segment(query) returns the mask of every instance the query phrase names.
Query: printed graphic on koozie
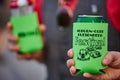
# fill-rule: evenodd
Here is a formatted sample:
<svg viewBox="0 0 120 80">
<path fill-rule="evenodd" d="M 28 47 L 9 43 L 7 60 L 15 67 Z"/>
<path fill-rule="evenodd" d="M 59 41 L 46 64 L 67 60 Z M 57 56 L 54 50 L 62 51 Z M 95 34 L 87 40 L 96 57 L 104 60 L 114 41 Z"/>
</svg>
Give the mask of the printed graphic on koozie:
<svg viewBox="0 0 120 80">
<path fill-rule="evenodd" d="M 76 41 L 75 40 L 75 45 L 78 45 L 85 46 L 85 47 L 79 50 L 79 53 L 77 59 L 80 60 L 84 61 L 89 60 L 91 59 L 89 58 L 94 58 L 92 59 L 101 57 L 100 49 L 101 50 L 102 50 L 102 46 L 106 45 L 105 44 L 105 37 L 103 37 L 104 38 L 100 40 L 99 38 L 99 40 L 95 40 L 94 36 L 90 37 L 92 38 L 88 37 L 88 39 L 81 39 L 81 35 L 80 37 L 75 37 Z M 103 34 L 98 34 L 101 35 L 98 37 L 102 37 L 102 35 Z M 101 32 L 103 33 L 103 31 Z"/>
</svg>

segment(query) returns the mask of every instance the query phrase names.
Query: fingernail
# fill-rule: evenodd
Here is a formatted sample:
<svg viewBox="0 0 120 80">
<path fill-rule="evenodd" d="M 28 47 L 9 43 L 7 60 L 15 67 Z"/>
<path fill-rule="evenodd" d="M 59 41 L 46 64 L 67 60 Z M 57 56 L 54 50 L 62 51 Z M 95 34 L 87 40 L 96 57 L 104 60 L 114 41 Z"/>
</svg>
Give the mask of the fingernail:
<svg viewBox="0 0 120 80">
<path fill-rule="evenodd" d="M 74 75 L 76 72 L 75 66 L 74 68 L 73 65 L 70 69 L 71 74 Z"/>
<path fill-rule="evenodd" d="M 87 78 L 90 78 L 90 74 L 88 73 L 84 73 L 83 76 Z"/>
<path fill-rule="evenodd" d="M 66 60 L 68 61 L 66 62 L 68 67 L 70 67 L 70 60 Z"/>
<path fill-rule="evenodd" d="M 103 64 L 106 65 L 108 64 L 108 59 L 106 58 L 103 59 Z"/>
<path fill-rule="evenodd" d="M 69 57 L 71 51 L 71 50 L 70 49 L 67 53 Z"/>
<path fill-rule="evenodd" d="M 71 54 L 72 54 L 70 50 L 69 55 L 71 58 Z"/>
<path fill-rule="evenodd" d="M 71 59 L 73 56 L 73 51 L 71 49 L 68 54 Z"/>
</svg>

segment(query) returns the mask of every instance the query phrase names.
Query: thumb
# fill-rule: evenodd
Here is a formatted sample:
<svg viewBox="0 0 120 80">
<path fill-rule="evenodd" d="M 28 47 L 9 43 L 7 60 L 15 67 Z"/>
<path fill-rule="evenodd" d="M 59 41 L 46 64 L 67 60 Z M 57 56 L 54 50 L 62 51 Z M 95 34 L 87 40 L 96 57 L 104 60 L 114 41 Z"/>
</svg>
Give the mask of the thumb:
<svg viewBox="0 0 120 80">
<path fill-rule="evenodd" d="M 9 22 L 7 24 L 7 29 L 11 30 L 12 28 L 12 24 L 13 23 Z"/>
<path fill-rule="evenodd" d="M 44 34 L 46 30 L 46 26 L 43 24 L 41 24 L 39 28 L 42 34 Z"/>
<path fill-rule="evenodd" d="M 103 60 L 103 64 L 113 68 L 120 68 L 120 52 L 111 51 L 109 52 L 108 53 Z"/>
</svg>

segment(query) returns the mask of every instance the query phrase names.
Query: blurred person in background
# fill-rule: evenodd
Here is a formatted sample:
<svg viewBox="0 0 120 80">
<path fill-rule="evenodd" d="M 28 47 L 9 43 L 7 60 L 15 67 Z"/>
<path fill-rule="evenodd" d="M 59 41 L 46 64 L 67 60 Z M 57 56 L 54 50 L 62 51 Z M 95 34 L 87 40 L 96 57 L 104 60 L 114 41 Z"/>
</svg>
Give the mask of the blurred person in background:
<svg viewBox="0 0 120 80">
<path fill-rule="evenodd" d="M 58 4 L 57 17 L 57 23 L 59 26 L 66 27 L 70 26 L 70 24 L 72 20 L 75 10 L 79 0 L 58 0 Z"/>
<path fill-rule="evenodd" d="M 34 60 L 29 61 L 25 60 L 20 60 L 16 59 L 16 55 L 15 53 L 10 51 L 8 48 L 9 45 L 8 38 L 10 42 L 15 42 L 17 41 L 15 37 L 11 37 L 12 33 L 11 29 L 12 27 L 11 23 L 9 22 L 10 14 L 10 0 L 0 0 L 0 46 L 1 44 L 0 49 L 0 56 L 1 54 L 0 61 L 0 80 L 46 80 L 47 78 L 47 72 L 46 65 L 38 62 Z M 45 29 L 43 26 L 42 29 L 40 27 L 41 32 L 43 32 L 44 34 Z M 26 59 L 26 57 L 24 56 L 20 56 L 19 59 L 24 59 L 22 58 Z M 30 54 L 29 60 L 30 59 L 33 59 L 33 56 L 32 58 Z M 38 60 L 38 56 L 40 57 L 40 55 L 38 55 L 37 54 L 37 58 Z M 33 54 L 34 58 L 36 58 L 36 55 L 34 56 Z M 11 51 L 15 51 L 17 50 L 13 50 Z M 17 51 L 19 51 L 18 49 Z M 27 58 L 28 60 L 28 57 Z"/>
</svg>

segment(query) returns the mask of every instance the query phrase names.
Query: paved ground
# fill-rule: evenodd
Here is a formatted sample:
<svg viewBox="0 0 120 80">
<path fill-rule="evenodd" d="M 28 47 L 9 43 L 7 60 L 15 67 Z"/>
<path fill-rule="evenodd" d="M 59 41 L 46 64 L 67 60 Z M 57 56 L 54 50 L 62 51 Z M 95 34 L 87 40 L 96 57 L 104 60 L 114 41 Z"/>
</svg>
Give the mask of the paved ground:
<svg viewBox="0 0 120 80">
<path fill-rule="evenodd" d="M 48 80 L 90 80 L 82 77 L 79 78 L 70 76 L 68 69 L 66 66 L 66 61 L 68 57 L 67 57 L 66 53 L 69 48 L 71 48 L 72 36 L 72 26 L 71 26 L 63 31 L 61 33 L 58 29 L 58 27 L 56 23 L 56 18 L 57 2 L 59 0 L 45 0 L 44 10 L 44 14 L 45 22 L 47 26 L 46 38 L 47 40 L 47 50 L 48 58 L 47 56 L 48 61 L 47 62 L 49 74 L 49 76 Z M 91 4 L 96 4 L 98 8 L 98 13 L 96 13 L 96 14 L 104 16 L 105 20 L 108 22 L 110 21 L 107 19 L 105 7 L 105 0 L 80 0 L 79 4 L 75 13 L 74 20 L 72 21 L 75 21 L 78 14 L 92 14 L 91 9 Z M 109 27 L 109 50 L 120 50 L 120 46 L 117 44 L 120 44 L 120 37 L 118 37 L 118 33 L 119 34 L 112 26 L 112 24 L 110 24 Z"/>
</svg>

